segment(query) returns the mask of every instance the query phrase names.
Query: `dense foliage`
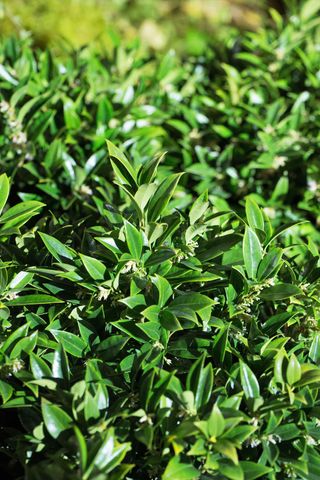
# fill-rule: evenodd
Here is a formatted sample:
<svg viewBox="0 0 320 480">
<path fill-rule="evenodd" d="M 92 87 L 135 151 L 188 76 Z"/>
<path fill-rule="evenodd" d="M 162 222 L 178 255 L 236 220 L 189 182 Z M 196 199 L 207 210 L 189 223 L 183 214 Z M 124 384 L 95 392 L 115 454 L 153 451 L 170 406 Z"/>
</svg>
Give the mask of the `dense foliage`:
<svg viewBox="0 0 320 480">
<path fill-rule="evenodd" d="M 319 66 L 320 62 L 318 4 L 310 0 L 299 12 L 284 20 L 273 10 L 274 28 L 229 39 L 229 44 L 208 51 L 205 56 L 181 61 L 171 52 L 161 59 L 143 57 L 135 50 L 116 49 L 110 57 L 90 54 L 84 48 L 61 61 L 48 52 L 34 52 L 27 43 L 10 39 L 0 45 L 0 172 L 0 316 L 1 324 L 0 371 L 1 469 L 8 479 L 97 480 L 287 479 L 318 480 L 320 469 L 320 344 L 319 177 Z"/>
<path fill-rule="evenodd" d="M 0 35 L 9 35 L 13 33 L 24 35 L 31 33 L 36 44 L 44 47 L 49 45 L 57 51 L 62 52 L 66 43 L 79 47 L 89 43 L 95 47 L 108 48 L 115 42 L 125 42 L 140 38 L 143 48 L 164 51 L 170 46 L 178 50 L 192 54 L 199 54 L 206 51 L 207 44 L 221 36 L 227 36 L 231 24 L 255 29 L 266 17 L 267 5 L 282 5 L 282 1 L 258 0 L 182 0 L 51 0 L 0 0 Z"/>
</svg>

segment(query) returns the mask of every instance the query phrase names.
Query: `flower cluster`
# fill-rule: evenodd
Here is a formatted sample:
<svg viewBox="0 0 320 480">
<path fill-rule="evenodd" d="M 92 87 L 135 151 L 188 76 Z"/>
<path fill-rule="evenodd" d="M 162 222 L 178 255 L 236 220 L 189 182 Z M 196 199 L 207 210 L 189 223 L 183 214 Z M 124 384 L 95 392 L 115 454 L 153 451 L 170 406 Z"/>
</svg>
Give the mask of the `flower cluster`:
<svg viewBox="0 0 320 480">
<path fill-rule="evenodd" d="M 253 285 L 248 294 L 242 297 L 241 301 L 238 303 L 237 308 L 238 311 L 246 314 L 250 314 L 252 309 L 253 305 L 257 304 L 257 301 L 259 298 L 261 291 L 275 284 L 275 279 L 273 278 L 268 278 L 262 283 Z"/>
<path fill-rule="evenodd" d="M 0 111 L 4 117 L 10 133 L 10 138 L 12 142 L 17 149 L 18 153 L 22 153 L 22 151 L 27 145 L 27 136 L 23 129 L 23 126 L 20 120 L 17 119 L 15 111 L 13 107 L 9 103 L 4 100 L 0 101 Z"/>
</svg>

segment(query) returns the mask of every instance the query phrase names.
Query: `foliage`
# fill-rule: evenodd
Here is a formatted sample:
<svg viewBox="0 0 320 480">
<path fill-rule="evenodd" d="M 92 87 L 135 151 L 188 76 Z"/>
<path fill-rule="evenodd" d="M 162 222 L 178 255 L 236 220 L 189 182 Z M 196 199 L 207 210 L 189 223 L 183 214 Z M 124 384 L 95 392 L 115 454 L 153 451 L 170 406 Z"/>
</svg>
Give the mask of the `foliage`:
<svg viewBox="0 0 320 480">
<path fill-rule="evenodd" d="M 43 47 L 49 45 L 59 52 L 63 51 L 65 41 L 75 47 L 79 47 L 89 43 L 97 48 L 109 48 L 116 42 L 127 43 L 139 37 L 144 47 L 164 51 L 170 46 L 180 51 L 190 54 L 198 54 L 205 52 L 207 43 L 222 36 L 226 36 L 231 24 L 254 28 L 258 27 L 265 15 L 265 0 L 207 0 L 203 3 L 196 0 L 161 0 L 94 0 L 0 0 L 0 28 L 2 36 L 14 33 L 24 35 L 30 31 L 37 44 Z"/>
<path fill-rule="evenodd" d="M 231 42 L 231 46 L 208 51 L 207 56 L 180 62 L 171 52 L 159 60 L 117 48 L 114 58 L 90 54 L 85 50 L 72 53 L 66 61 L 51 56 L 50 51 L 34 53 L 26 43 L 10 39 L 1 44 L 0 227 L 0 307 L 1 329 L 0 367 L 1 421 L 1 467 L 7 478 L 108 480 L 283 479 L 317 480 L 319 473 L 319 387 L 320 375 L 319 234 L 316 229 L 319 218 L 318 101 L 319 65 L 317 4 L 309 1 L 300 13 L 284 21 L 273 11 L 276 26 Z"/>
</svg>

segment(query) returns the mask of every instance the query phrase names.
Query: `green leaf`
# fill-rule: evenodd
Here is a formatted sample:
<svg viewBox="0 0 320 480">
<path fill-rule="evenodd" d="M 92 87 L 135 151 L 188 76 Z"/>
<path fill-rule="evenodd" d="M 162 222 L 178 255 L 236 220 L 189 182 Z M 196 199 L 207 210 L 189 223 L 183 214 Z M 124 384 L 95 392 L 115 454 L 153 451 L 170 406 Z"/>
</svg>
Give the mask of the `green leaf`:
<svg viewBox="0 0 320 480">
<path fill-rule="evenodd" d="M 62 330 L 51 329 L 50 331 L 57 341 L 61 343 L 65 351 L 76 357 L 81 358 L 83 353 L 87 346 L 85 342 L 81 338 L 74 334 L 70 332 Z"/>
<path fill-rule="evenodd" d="M 103 280 L 105 275 L 106 270 L 106 266 L 100 261 L 92 257 L 83 254 L 79 254 L 80 257 L 84 266 L 91 277 L 95 280 Z"/>
<path fill-rule="evenodd" d="M 196 312 L 198 312 L 204 308 L 212 306 L 216 302 L 207 296 L 199 293 L 192 292 L 187 294 L 178 296 L 171 302 L 169 306 L 173 309 L 178 307 L 187 307 L 191 309 Z"/>
<path fill-rule="evenodd" d="M 135 227 L 130 223 L 127 221 L 125 221 L 125 230 L 126 240 L 129 250 L 131 254 L 134 259 L 139 261 L 141 257 L 143 245 L 143 236 L 141 232 Z"/>
<path fill-rule="evenodd" d="M 107 236 L 106 238 L 102 237 L 95 237 L 95 240 L 99 241 L 102 245 L 112 252 L 117 255 L 121 255 L 122 253 L 121 249 L 118 247 L 114 239 L 110 237 L 108 238 Z"/>
<path fill-rule="evenodd" d="M 317 388 L 319 387 L 320 377 L 320 370 L 319 368 L 309 364 L 304 364 L 306 365 L 301 365 L 301 379 L 297 382 L 296 387 L 300 388 L 301 387 L 308 385 L 310 386 L 314 384 L 313 388 Z"/>
<path fill-rule="evenodd" d="M 39 233 L 39 234 L 49 252 L 51 253 L 54 258 L 60 262 L 62 257 L 69 259 L 73 259 L 74 255 L 71 249 L 70 249 L 57 239 L 53 237 L 50 235 L 40 232 Z"/>
<path fill-rule="evenodd" d="M 198 258 L 202 261 L 209 261 L 217 257 L 223 253 L 229 250 L 241 240 L 241 236 L 237 234 L 228 234 L 217 237 L 204 243 L 204 245 L 199 248 Z"/>
<path fill-rule="evenodd" d="M 273 248 L 267 253 L 261 261 L 258 268 L 257 276 L 258 280 L 262 280 L 270 277 L 273 275 L 280 265 L 281 260 L 282 256 L 282 249 L 278 248 Z"/>
<path fill-rule="evenodd" d="M 124 298 L 118 301 L 128 306 L 131 309 L 133 309 L 138 306 L 145 305 L 146 305 L 146 301 L 144 295 L 140 294 L 135 294 L 131 296 Z"/>
<path fill-rule="evenodd" d="M 169 390 L 169 386 L 174 375 L 174 372 L 166 373 L 168 372 L 163 372 L 163 376 L 153 385 L 153 393 L 148 404 L 148 411 L 155 411 L 155 410 L 160 402 L 162 395 L 166 395 L 164 394 Z"/>
<path fill-rule="evenodd" d="M 143 427 L 139 430 L 135 431 L 135 438 L 137 438 L 139 442 L 143 443 L 150 451 L 152 448 L 152 444 L 154 436 L 154 430 L 152 426 L 148 425 L 144 426 L 146 427 Z"/>
<path fill-rule="evenodd" d="M 161 155 L 151 159 L 144 164 L 139 174 L 139 181 L 141 185 L 146 184 L 150 184 L 154 178 L 157 172 L 157 169 L 162 160 L 164 159 L 165 153 Z"/>
<path fill-rule="evenodd" d="M 16 86 L 19 82 L 12 76 L 4 66 L 5 65 L 0 64 L 0 78 L 1 78 L 12 85 Z"/>
<path fill-rule="evenodd" d="M 124 458 L 126 454 L 131 448 L 129 443 L 120 444 L 116 441 L 113 429 L 110 429 L 107 433 L 93 460 L 84 475 L 84 480 L 88 479 L 92 471 L 95 469 L 105 474 L 110 472 L 120 464 Z"/>
<path fill-rule="evenodd" d="M 208 420 L 208 431 L 209 435 L 215 439 L 223 433 L 225 426 L 225 421 L 221 412 L 218 406 L 215 404 Z"/>
<path fill-rule="evenodd" d="M 17 328 L 10 334 L 1 347 L 2 352 L 7 353 L 7 351 L 16 341 L 22 337 L 24 337 L 28 334 L 29 327 L 28 323 L 24 323 L 19 327 Z"/>
<path fill-rule="evenodd" d="M 265 333 L 270 336 L 277 332 L 280 328 L 284 325 L 292 318 L 293 314 L 287 312 L 283 312 L 278 314 L 270 316 L 268 319 L 263 325 L 262 328 Z"/>
<path fill-rule="evenodd" d="M 276 230 L 269 240 L 266 245 L 267 248 L 270 243 L 271 243 L 279 236 L 286 231 L 291 229 L 293 227 L 306 222 L 304 221 L 293 221 L 288 224 L 282 225 L 276 229 Z"/>
<path fill-rule="evenodd" d="M 258 269 L 259 264 L 262 259 L 263 254 L 262 253 L 262 248 L 259 239 L 254 231 L 250 228 L 246 226 L 243 242 L 243 255 L 245 267 L 249 278 L 256 278 L 256 274 Z"/>
<path fill-rule="evenodd" d="M 85 392 L 84 405 L 84 417 L 86 422 L 90 421 L 90 420 L 99 418 L 100 413 L 99 410 L 98 406 L 95 400 L 89 391 L 88 390 Z"/>
<path fill-rule="evenodd" d="M 76 436 L 79 451 L 80 455 L 80 459 L 81 473 L 84 474 L 87 465 L 88 455 L 87 447 L 85 439 L 80 430 L 76 425 L 74 429 Z"/>
<path fill-rule="evenodd" d="M 279 437 L 283 440 L 281 441 L 286 441 L 291 440 L 300 436 L 301 435 L 301 431 L 297 425 L 293 423 L 286 423 L 288 424 L 283 424 L 277 427 L 274 431 L 275 434 L 281 436 Z"/>
<path fill-rule="evenodd" d="M 14 388 L 8 383 L 2 380 L 0 380 L 0 394 L 2 398 L 3 404 L 7 403 L 10 399 L 12 396 L 14 392 Z"/>
<path fill-rule="evenodd" d="M 5 206 L 9 195 L 10 187 L 9 179 L 6 174 L 2 174 L 1 176 L 0 174 L 0 216 L 2 212 L 4 207 Z"/>
<path fill-rule="evenodd" d="M 159 275 L 156 275 L 153 279 L 152 277 L 152 282 L 156 287 L 158 291 L 158 304 L 160 307 L 164 307 L 164 306 L 172 295 L 173 291 L 170 284 L 167 279 L 164 278 Z"/>
<path fill-rule="evenodd" d="M 12 280 L 9 285 L 9 290 L 19 291 L 21 290 L 32 281 L 34 274 L 29 272 L 21 271 L 12 279 Z"/>
<path fill-rule="evenodd" d="M 253 371 L 249 368 L 247 364 L 241 361 L 240 362 L 240 373 L 241 385 L 243 389 L 245 395 L 247 399 L 254 399 L 259 398 L 260 394 L 260 389 L 258 381 Z"/>
<path fill-rule="evenodd" d="M 256 202 L 251 198 L 249 196 L 246 200 L 245 208 L 246 212 L 247 219 L 249 226 L 252 230 L 258 229 L 262 231 L 264 230 L 264 221 L 263 214 Z"/>
<path fill-rule="evenodd" d="M 213 342 L 212 349 L 212 354 L 215 359 L 216 357 L 218 361 L 222 363 L 224 361 L 226 353 L 226 350 L 228 343 L 229 326 L 227 325 L 221 329 L 219 333 L 217 333 Z"/>
<path fill-rule="evenodd" d="M 310 20 L 312 17 L 316 17 L 316 16 L 320 9 L 320 6 L 317 0 L 309 0 L 305 2 L 304 2 L 303 6 L 302 6 L 300 15 L 302 20 L 302 21 L 306 22 Z"/>
<path fill-rule="evenodd" d="M 15 345 L 10 353 L 10 359 L 14 359 L 21 356 L 22 352 L 28 353 L 32 352 L 36 345 L 38 338 L 38 332 L 36 331 L 30 335 L 19 340 Z"/>
<path fill-rule="evenodd" d="M 79 115 L 78 115 L 75 102 L 71 99 L 67 97 L 66 96 L 63 100 L 63 102 L 64 118 L 67 129 L 72 129 L 77 130 L 79 129 L 81 125 L 81 121 Z"/>
<path fill-rule="evenodd" d="M 151 322 L 146 322 L 137 324 L 137 327 L 143 331 L 151 340 L 155 342 L 160 340 L 161 330 L 159 323 L 150 321 Z"/>
<path fill-rule="evenodd" d="M 233 480 L 244 480 L 244 476 L 243 471 L 240 465 L 236 465 L 231 463 L 232 462 L 225 460 L 221 460 L 223 461 L 219 461 L 219 471 L 222 475 L 228 479 Z"/>
<path fill-rule="evenodd" d="M 214 443 L 214 448 L 220 453 L 231 460 L 235 465 L 238 465 L 238 456 L 236 447 L 229 441 L 225 439 L 219 439 L 218 443 Z"/>
<path fill-rule="evenodd" d="M 213 384 L 213 371 L 212 366 L 210 363 L 204 368 L 205 354 L 203 354 L 191 367 L 188 373 L 186 382 L 187 390 L 191 390 L 194 394 L 196 408 L 198 409 L 206 405 L 210 398 L 212 392 Z"/>
<path fill-rule="evenodd" d="M 30 365 L 32 373 L 35 379 L 47 378 L 51 378 L 52 374 L 50 369 L 44 361 L 43 359 L 32 353 L 30 355 Z"/>
<path fill-rule="evenodd" d="M 298 361 L 298 360 L 294 354 L 292 354 L 289 360 L 289 361 L 286 373 L 287 381 L 290 384 L 288 385 L 292 385 L 301 379 L 301 367 Z"/>
<path fill-rule="evenodd" d="M 22 202 L 8 209 L 0 218 L 0 223 L 6 223 L 10 222 L 10 226 L 17 226 L 23 218 L 24 224 L 27 220 L 26 219 L 30 218 L 39 211 L 39 209 L 46 205 L 41 202 L 35 201 L 25 201 L 27 202 Z"/>
<path fill-rule="evenodd" d="M 276 184 L 271 196 L 271 201 L 275 201 L 284 196 L 288 193 L 289 187 L 289 181 L 287 177 L 281 177 Z"/>
<path fill-rule="evenodd" d="M 61 433 L 71 428 L 72 424 L 72 419 L 66 412 L 56 405 L 53 404 L 42 398 L 41 409 L 45 426 L 51 436 L 55 439 L 57 439 Z"/>
<path fill-rule="evenodd" d="M 55 139 L 50 145 L 44 158 L 44 166 L 47 171 L 51 173 L 54 169 L 55 169 L 62 163 L 63 159 L 62 155 L 63 151 L 63 147 L 62 143 L 60 139 Z"/>
<path fill-rule="evenodd" d="M 41 107 L 46 103 L 53 93 L 49 91 L 41 95 L 37 95 L 33 98 L 29 100 L 25 103 L 24 104 L 20 110 L 18 115 L 17 120 L 21 122 L 26 121 L 27 118 L 31 119 L 36 112 L 40 111 Z"/>
<path fill-rule="evenodd" d="M 159 314 L 159 319 L 162 327 L 163 327 L 168 330 L 173 332 L 176 331 L 181 330 L 183 329 L 180 323 L 177 318 L 169 309 L 165 308 L 166 309 L 161 310 Z"/>
<path fill-rule="evenodd" d="M 190 225 L 192 225 L 203 216 L 209 206 L 208 197 L 208 192 L 206 191 L 199 196 L 193 204 L 190 211 L 189 215 L 190 221 Z"/>
<path fill-rule="evenodd" d="M 244 473 L 244 479 L 247 480 L 254 480 L 268 474 L 272 472 L 272 468 L 266 466 L 255 462 L 247 461 L 241 461 L 240 464 L 242 469 Z"/>
<path fill-rule="evenodd" d="M 319 333 L 315 333 L 311 344 L 309 352 L 309 356 L 313 362 L 315 362 L 318 366 L 320 363 L 320 335 Z"/>
<path fill-rule="evenodd" d="M 180 463 L 180 459 L 179 456 L 174 456 L 169 462 L 162 476 L 162 480 L 196 480 L 200 477 L 200 473 L 192 464 L 184 463 Z"/>
<path fill-rule="evenodd" d="M 64 303 L 64 301 L 53 296 L 45 294 L 29 294 L 31 295 L 26 295 L 18 297 L 12 300 L 6 301 L 5 305 L 10 306 L 23 306 L 42 305 L 51 304 Z"/>
<path fill-rule="evenodd" d="M 125 320 L 121 320 L 114 322 L 112 322 L 112 325 L 127 335 L 131 338 L 132 338 L 139 342 L 144 343 L 149 340 L 148 336 L 140 329 L 139 328 L 135 321 L 123 319 Z"/>
<path fill-rule="evenodd" d="M 136 172 L 121 150 L 116 147 L 113 143 L 107 140 L 107 146 L 110 157 L 112 157 L 111 163 L 115 173 L 120 182 L 120 183 L 129 185 L 135 189 L 137 184 Z"/>
<path fill-rule="evenodd" d="M 276 301 L 285 299 L 294 296 L 298 295 L 302 293 L 300 289 L 296 286 L 291 284 L 285 283 L 280 283 L 266 289 L 261 292 L 260 297 L 261 299 L 271 301 Z"/>
<path fill-rule="evenodd" d="M 157 189 L 157 188 L 156 184 L 152 183 L 150 184 L 145 184 L 141 185 L 137 191 L 134 196 L 134 201 L 138 206 L 141 213 L 140 217 L 138 218 L 142 219 L 142 213 L 146 207 L 147 204 Z M 160 224 L 155 224 L 154 227 L 159 227 L 160 229 Z M 146 227 L 150 229 L 150 224 Z M 155 233 L 154 236 L 156 235 Z"/>
<path fill-rule="evenodd" d="M 52 365 L 52 376 L 55 378 L 63 379 L 69 381 L 70 375 L 70 371 L 68 363 L 68 359 L 63 347 L 62 344 L 59 344 L 58 348 L 55 350 Z"/>
<path fill-rule="evenodd" d="M 183 174 L 172 174 L 163 180 L 158 187 L 155 193 L 149 202 L 147 209 L 148 215 L 148 221 L 151 222 L 156 221 L 167 206 L 172 195 L 182 175 Z"/>
<path fill-rule="evenodd" d="M 162 248 L 157 251 L 150 255 L 150 256 L 145 263 L 145 266 L 149 267 L 154 265 L 158 265 L 163 263 L 167 260 L 175 256 L 176 254 L 174 250 L 169 248 Z"/>
<path fill-rule="evenodd" d="M 119 353 L 123 348 L 130 338 L 125 336 L 119 335 L 113 335 L 100 342 L 97 348 L 98 355 L 106 361 L 114 359 Z"/>
</svg>

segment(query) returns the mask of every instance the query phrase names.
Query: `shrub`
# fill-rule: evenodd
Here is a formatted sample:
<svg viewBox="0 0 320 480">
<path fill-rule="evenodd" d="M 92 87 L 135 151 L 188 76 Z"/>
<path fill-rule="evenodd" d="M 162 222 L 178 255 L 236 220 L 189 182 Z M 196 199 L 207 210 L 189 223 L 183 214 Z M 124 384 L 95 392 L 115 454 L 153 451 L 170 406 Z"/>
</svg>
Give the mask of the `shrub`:
<svg viewBox="0 0 320 480">
<path fill-rule="evenodd" d="M 263 0 L 220 0 L 218 9 L 215 0 L 200 2 L 196 0 L 187 0 L 183 2 L 179 0 L 115 0 L 107 2 L 103 0 L 68 0 L 64 2 L 57 0 L 0 0 L 0 32 L 2 36 L 16 32 L 25 35 L 30 31 L 36 44 L 44 47 L 49 46 L 61 53 L 67 43 L 79 48 L 89 42 L 97 48 L 104 49 L 109 47 L 114 43 L 131 41 L 138 37 L 141 41 L 144 47 L 163 51 L 170 46 L 189 54 L 197 54 L 205 52 L 207 44 L 212 38 L 225 37 L 230 27 L 230 23 L 255 28 L 260 25 L 266 13 L 267 2 Z"/>
<path fill-rule="evenodd" d="M 130 479 L 192 480 L 197 479 L 318 479 L 319 466 L 319 384 L 320 378 L 319 235 L 316 229 L 319 213 L 319 164 L 317 154 L 317 60 L 320 55 L 314 42 L 318 34 L 315 3 L 309 1 L 299 14 L 284 22 L 274 13 L 276 28 L 249 35 L 228 47 L 208 52 L 207 57 L 180 61 L 171 54 L 159 60 L 118 49 L 113 59 L 75 51 L 66 61 L 52 58 L 50 51 L 34 53 L 26 44 L 9 39 L 1 46 L 1 96 L 0 256 L 1 380 L 2 469 L 8 478 L 109 480 Z M 121 142 L 128 154 L 114 145 Z"/>
<path fill-rule="evenodd" d="M 25 44 L 9 40 L 1 45 L 2 113 L 0 166 L 10 175 L 15 174 L 16 191 L 36 195 L 57 212 L 69 209 L 84 209 L 85 184 L 96 192 L 98 187 L 112 191 L 106 157 L 105 138 L 121 143 L 127 148 L 134 163 L 138 165 L 162 151 L 167 151 L 166 161 L 158 174 L 167 175 L 168 171 L 185 172 L 181 187 L 186 190 L 185 205 L 191 200 L 191 193 L 200 193 L 206 188 L 213 200 L 221 204 L 225 198 L 235 209 L 246 195 L 253 194 L 260 205 L 267 208 L 276 221 L 307 218 L 315 224 L 319 222 L 318 99 L 318 64 L 320 55 L 317 48 L 318 27 L 313 13 L 304 9 L 300 17 L 292 16 L 286 24 L 274 14 L 278 27 L 230 40 L 230 47 L 217 47 L 205 56 L 182 61 L 171 52 L 159 59 L 145 57 L 137 50 L 117 48 L 112 56 L 94 55 L 85 50 L 73 52 L 67 60 L 52 58 L 50 52 L 35 53 Z"/>
</svg>

